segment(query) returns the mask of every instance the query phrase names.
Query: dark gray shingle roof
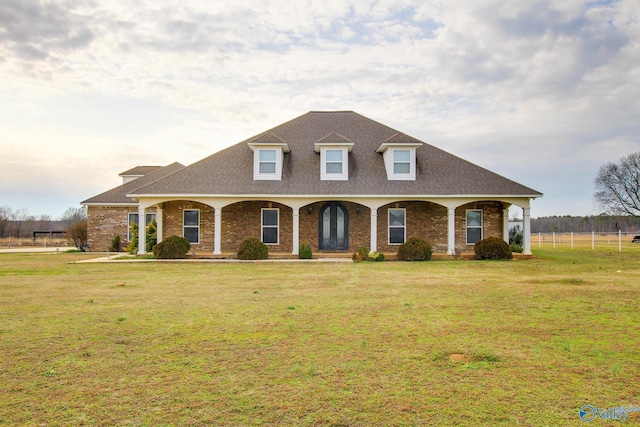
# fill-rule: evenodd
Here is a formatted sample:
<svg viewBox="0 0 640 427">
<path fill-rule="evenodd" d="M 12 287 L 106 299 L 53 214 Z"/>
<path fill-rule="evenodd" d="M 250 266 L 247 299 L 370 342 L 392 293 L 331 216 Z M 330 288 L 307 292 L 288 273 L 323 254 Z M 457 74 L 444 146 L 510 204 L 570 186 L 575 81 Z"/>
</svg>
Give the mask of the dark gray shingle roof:
<svg viewBox="0 0 640 427">
<path fill-rule="evenodd" d="M 121 204 L 126 203 L 135 204 L 131 198 L 126 196 L 128 194 L 134 191 L 138 188 L 149 184 L 160 179 L 164 178 L 177 171 L 184 168 L 185 166 L 176 162 L 167 166 L 158 168 L 150 172 L 139 178 L 114 188 L 84 201 L 80 204 Z"/>
<path fill-rule="evenodd" d="M 354 112 L 344 111 L 340 112 L 310 112 L 212 155 L 169 176 L 144 186 L 140 186 L 129 194 L 150 195 L 168 194 L 229 195 L 273 194 L 284 195 L 430 195 L 434 196 L 459 195 L 542 196 L 539 192 L 515 182 Z M 253 154 L 248 142 L 285 141 L 291 152 L 284 155 L 282 181 L 253 181 Z M 349 181 L 320 181 L 320 155 L 314 151 L 314 143 L 333 142 L 337 135 L 340 141 L 351 141 L 354 145 L 349 157 Z M 375 151 L 384 143 L 403 144 L 424 144 L 416 149 L 416 181 L 388 181 L 382 155 Z"/>
</svg>

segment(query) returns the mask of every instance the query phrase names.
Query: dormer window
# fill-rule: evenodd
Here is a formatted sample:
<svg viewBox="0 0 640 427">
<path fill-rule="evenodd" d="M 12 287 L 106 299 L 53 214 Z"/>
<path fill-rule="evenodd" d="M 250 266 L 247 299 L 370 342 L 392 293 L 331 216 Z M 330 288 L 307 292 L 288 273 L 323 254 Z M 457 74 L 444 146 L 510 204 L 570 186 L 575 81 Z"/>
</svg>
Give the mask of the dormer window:
<svg viewBox="0 0 640 427">
<path fill-rule="evenodd" d="M 314 143 L 314 151 L 320 154 L 320 180 L 348 180 L 348 162 L 349 154 L 353 148 L 354 144 L 347 138 L 337 133 L 331 133 Z"/>
<path fill-rule="evenodd" d="M 402 149 L 393 149 L 393 174 L 411 174 L 411 151 Z"/>
<path fill-rule="evenodd" d="M 289 152 L 289 148 L 287 144 L 278 142 L 274 143 L 268 142 L 252 142 L 248 144 L 254 153 L 254 161 L 253 172 L 254 180 L 281 180 L 282 176 L 282 167 L 284 159 L 284 154 Z"/>
<path fill-rule="evenodd" d="M 321 180 L 348 180 L 348 147 L 334 147 L 336 146 L 328 147 L 324 146 L 320 148 L 321 172 Z"/>
<path fill-rule="evenodd" d="M 382 153 L 385 165 L 388 180 L 416 180 L 416 149 L 422 145 L 421 143 L 384 143 L 378 148 L 377 152 Z"/>
<path fill-rule="evenodd" d="M 274 149 L 258 149 L 258 160 L 259 164 L 258 166 L 259 174 L 263 174 L 267 175 L 276 173 L 276 167 L 277 151 Z"/>
</svg>

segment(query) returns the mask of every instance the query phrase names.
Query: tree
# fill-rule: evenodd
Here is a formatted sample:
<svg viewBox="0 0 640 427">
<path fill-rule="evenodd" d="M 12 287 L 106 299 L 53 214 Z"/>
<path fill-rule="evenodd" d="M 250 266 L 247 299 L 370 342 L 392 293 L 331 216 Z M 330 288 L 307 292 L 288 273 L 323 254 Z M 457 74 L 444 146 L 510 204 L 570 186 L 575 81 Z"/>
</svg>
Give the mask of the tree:
<svg viewBox="0 0 640 427">
<path fill-rule="evenodd" d="M 13 211 L 9 206 L 0 207 L 0 238 L 7 237 L 9 234 L 9 225 L 10 221 L 13 216 Z"/>
<path fill-rule="evenodd" d="M 67 229 L 67 237 L 73 244 L 76 248 L 82 251 L 85 251 L 87 246 L 87 220 L 82 221 L 77 221 L 70 225 Z"/>
<path fill-rule="evenodd" d="M 635 216 L 640 216 L 640 152 L 627 155 L 621 158 L 619 163 L 608 163 L 604 165 L 599 169 L 595 182 L 597 191 L 594 195 L 594 199 L 602 208 L 615 214 L 625 214 Z"/>
</svg>

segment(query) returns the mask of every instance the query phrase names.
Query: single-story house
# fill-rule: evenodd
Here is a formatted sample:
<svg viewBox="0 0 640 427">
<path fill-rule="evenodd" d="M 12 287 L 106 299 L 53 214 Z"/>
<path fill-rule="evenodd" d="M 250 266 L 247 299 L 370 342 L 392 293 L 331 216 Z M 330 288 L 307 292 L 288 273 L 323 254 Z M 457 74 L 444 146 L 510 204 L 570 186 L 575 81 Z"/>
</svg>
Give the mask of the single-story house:
<svg viewBox="0 0 640 427">
<path fill-rule="evenodd" d="M 409 237 L 419 237 L 430 243 L 435 251 L 452 255 L 472 251 L 476 240 L 492 236 L 508 239 L 509 222 L 508 209 L 513 205 L 523 208 L 524 254 L 530 254 L 530 202 L 541 193 L 352 111 L 312 111 L 229 147 L 186 167 L 178 163 L 162 167 L 138 167 L 122 173 L 123 185 L 82 202 L 88 209 L 88 242 L 92 251 L 105 251 L 116 234 L 125 242 L 130 238 L 129 225 L 143 217 L 147 223 L 156 218 L 159 242 L 166 235 L 186 236 L 195 251 L 221 256 L 233 254 L 245 238 L 258 237 L 270 247 L 270 253 L 297 254 L 301 242 L 308 242 L 315 253 L 355 252 L 358 247 L 365 246 L 374 251 L 393 254 Z M 145 253 L 144 233 L 140 233 L 139 254 Z"/>
</svg>

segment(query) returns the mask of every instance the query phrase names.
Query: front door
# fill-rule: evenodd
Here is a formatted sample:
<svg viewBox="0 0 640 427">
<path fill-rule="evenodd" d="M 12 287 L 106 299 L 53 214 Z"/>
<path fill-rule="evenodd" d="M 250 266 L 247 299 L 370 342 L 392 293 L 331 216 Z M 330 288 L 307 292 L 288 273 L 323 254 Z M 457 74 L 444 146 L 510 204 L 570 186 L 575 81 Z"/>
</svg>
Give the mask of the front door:
<svg viewBox="0 0 640 427">
<path fill-rule="evenodd" d="M 319 235 L 320 249 L 343 250 L 348 250 L 348 213 L 345 207 L 340 202 L 329 202 L 320 210 L 319 227 Z"/>
</svg>

